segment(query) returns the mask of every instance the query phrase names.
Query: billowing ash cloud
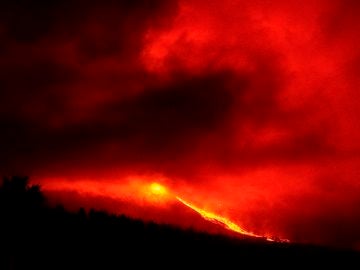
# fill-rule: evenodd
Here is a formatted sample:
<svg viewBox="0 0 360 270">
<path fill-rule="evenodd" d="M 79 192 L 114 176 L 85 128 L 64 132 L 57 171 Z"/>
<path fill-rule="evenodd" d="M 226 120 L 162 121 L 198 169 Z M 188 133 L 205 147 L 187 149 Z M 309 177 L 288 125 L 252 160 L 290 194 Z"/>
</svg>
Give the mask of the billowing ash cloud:
<svg viewBox="0 0 360 270">
<path fill-rule="evenodd" d="M 63 177 L 75 182 L 79 175 L 97 179 L 111 176 L 121 182 L 119 175 L 161 174 L 170 179 L 172 187 L 200 204 L 206 205 L 259 232 L 278 234 L 290 239 L 343 246 L 357 247 L 360 241 L 359 184 L 359 160 L 360 112 L 359 79 L 360 57 L 359 18 L 360 6 L 356 0 L 340 1 L 318 0 L 304 4 L 293 1 L 186 1 L 52 1 L 48 3 L 19 1 L 0 2 L 0 143 L 0 172 L 5 175 L 24 174 L 45 179 Z"/>
</svg>

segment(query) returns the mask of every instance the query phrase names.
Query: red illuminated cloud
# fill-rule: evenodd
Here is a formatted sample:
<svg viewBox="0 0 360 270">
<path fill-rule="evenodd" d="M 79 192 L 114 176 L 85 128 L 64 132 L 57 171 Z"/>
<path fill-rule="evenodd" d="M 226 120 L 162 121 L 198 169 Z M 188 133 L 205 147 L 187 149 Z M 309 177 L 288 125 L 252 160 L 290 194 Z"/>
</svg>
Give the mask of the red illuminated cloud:
<svg viewBox="0 0 360 270">
<path fill-rule="evenodd" d="M 360 240 L 359 186 L 358 182 L 359 168 L 360 105 L 359 86 L 359 4 L 355 1 L 336 1 L 322 0 L 303 3 L 295 1 L 182 1 L 66 1 L 45 4 L 35 1 L 28 4 L 6 1 L 0 4 L 0 72 L 0 104 L 1 144 L 0 173 L 5 174 L 28 174 L 44 182 L 64 177 L 71 181 L 86 179 L 99 183 L 120 182 L 132 175 L 164 175 L 173 189 L 200 207 L 207 207 L 259 232 L 275 234 L 293 240 L 356 247 Z"/>
</svg>

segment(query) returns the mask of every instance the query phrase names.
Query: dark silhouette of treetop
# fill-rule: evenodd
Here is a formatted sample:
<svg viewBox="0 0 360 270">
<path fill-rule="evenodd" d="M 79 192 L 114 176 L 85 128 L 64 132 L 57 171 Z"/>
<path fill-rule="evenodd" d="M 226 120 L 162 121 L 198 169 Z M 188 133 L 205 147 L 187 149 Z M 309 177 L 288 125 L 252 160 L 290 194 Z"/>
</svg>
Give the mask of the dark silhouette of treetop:
<svg viewBox="0 0 360 270">
<path fill-rule="evenodd" d="M 30 208 L 34 209 L 43 206 L 45 202 L 45 198 L 40 189 L 40 185 L 29 185 L 29 177 L 25 176 L 14 176 L 10 178 L 6 177 L 3 178 L 2 184 L 0 187 L 0 202 L 2 207 L 6 207 L 8 210 L 17 211 L 26 210 Z"/>
</svg>

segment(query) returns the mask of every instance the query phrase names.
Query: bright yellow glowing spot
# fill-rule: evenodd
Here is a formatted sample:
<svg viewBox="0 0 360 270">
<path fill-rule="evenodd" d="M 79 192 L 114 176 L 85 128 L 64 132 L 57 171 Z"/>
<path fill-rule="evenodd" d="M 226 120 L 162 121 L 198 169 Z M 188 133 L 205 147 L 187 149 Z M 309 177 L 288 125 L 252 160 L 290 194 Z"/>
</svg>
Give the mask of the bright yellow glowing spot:
<svg viewBox="0 0 360 270">
<path fill-rule="evenodd" d="M 167 194 L 167 191 L 165 187 L 158 183 L 152 183 L 150 186 L 150 190 L 154 195 L 163 196 Z"/>
<path fill-rule="evenodd" d="M 174 199 L 174 196 L 168 191 L 166 187 L 156 182 L 153 182 L 153 183 L 145 185 L 143 190 L 144 192 L 145 197 L 148 202 L 156 203 L 158 205 L 166 205 L 170 201 Z"/>
</svg>

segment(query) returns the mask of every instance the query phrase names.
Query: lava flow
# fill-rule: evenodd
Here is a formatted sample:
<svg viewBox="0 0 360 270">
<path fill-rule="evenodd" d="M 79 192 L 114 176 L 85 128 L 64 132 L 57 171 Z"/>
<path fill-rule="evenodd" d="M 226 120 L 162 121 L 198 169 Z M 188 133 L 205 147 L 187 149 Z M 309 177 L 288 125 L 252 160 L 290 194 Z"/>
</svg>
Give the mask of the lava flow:
<svg viewBox="0 0 360 270">
<path fill-rule="evenodd" d="M 251 232 L 245 230 L 235 223 L 224 217 L 223 217 L 211 212 L 209 212 L 198 207 L 197 207 L 190 203 L 177 196 L 177 200 L 198 213 L 205 219 L 215 223 L 221 225 L 227 229 L 239 233 L 243 235 L 248 235 L 248 236 L 264 238 L 269 241 L 274 241 L 274 240 L 268 237 L 263 236 L 255 234 Z"/>
<path fill-rule="evenodd" d="M 240 234 L 249 236 L 254 237 L 266 239 L 268 241 L 274 241 L 276 240 L 267 236 L 259 235 L 252 232 L 246 230 L 242 228 L 238 225 L 225 217 L 216 214 L 205 210 L 200 208 L 185 200 L 178 196 L 175 196 L 176 199 L 183 204 L 201 215 L 205 219 L 212 222 L 220 225 L 229 230 Z M 150 189 L 153 194 L 161 196 L 168 195 L 167 189 L 163 186 L 157 183 L 153 183 L 150 185 Z M 281 239 L 280 242 L 290 242 L 286 239 Z"/>
</svg>

